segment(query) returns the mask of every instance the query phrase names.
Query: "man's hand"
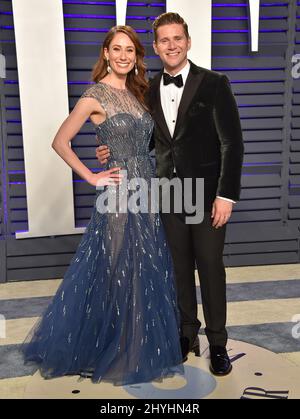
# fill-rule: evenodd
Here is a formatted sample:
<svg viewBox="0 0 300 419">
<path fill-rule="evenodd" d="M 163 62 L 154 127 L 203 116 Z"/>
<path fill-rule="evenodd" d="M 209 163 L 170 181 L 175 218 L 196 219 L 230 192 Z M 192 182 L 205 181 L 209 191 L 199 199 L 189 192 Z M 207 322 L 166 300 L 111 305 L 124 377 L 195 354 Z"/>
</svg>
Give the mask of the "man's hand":
<svg viewBox="0 0 300 419">
<path fill-rule="evenodd" d="M 103 146 L 99 146 L 96 150 L 96 156 L 101 165 L 103 165 L 107 163 L 110 156 L 110 152 L 108 147 L 104 145 Z"/>
<path fill-rule="evenodd" d="M 233 203 L 230 202 L 223 199 L 217 198 L 216 199 L 213 205 L 212 214 L 211 216 L 213 220 L 213 227 L 218 228 L 219 228 L 226 224 L 229 220 L 230 219 L 233 207 Z"/>
</svg>

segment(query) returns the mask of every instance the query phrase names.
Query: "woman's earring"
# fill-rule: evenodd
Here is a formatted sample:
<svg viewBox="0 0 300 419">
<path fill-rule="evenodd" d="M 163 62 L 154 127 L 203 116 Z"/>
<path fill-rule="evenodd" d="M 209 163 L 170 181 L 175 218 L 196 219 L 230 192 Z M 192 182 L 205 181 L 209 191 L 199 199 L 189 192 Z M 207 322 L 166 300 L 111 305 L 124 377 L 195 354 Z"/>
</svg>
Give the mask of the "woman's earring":
<svg viewBox="0 0 300 419">
<path fill-rule="evenodd" d="M 112 68 L 111 70 L 109 59 L 106 59 L 107 63 L 107 72 L 110 74 L 112 72 Z"/>
<path fill-rule="evenodd" d="M 137 77 L 139 73 L 138 69 L 137 64 L 135 64 L 135 74 Z"/>
</svg>

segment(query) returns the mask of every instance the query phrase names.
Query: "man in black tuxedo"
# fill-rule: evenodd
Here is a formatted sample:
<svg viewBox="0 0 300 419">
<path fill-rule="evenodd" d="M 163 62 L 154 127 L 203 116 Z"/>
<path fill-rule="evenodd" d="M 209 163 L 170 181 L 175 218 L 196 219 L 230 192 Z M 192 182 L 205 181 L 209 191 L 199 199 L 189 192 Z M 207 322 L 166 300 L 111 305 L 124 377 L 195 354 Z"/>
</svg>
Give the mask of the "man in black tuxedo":
<svg viewBox="0 0 300 419">
<path fill-rule="evenodd" d="M 154 48 L 165 68 L 150 81 L 149 104 L 155 124 L 153 140 L 155 148 L 156 164 L 158 177 L 172 179 L 176 177 L 182 180 L 186 178 L 204 178 L 204 220 L 198 224 L 186 224 L 184 214 L 166 213 L 161 214 L 174 263 L 180 313 L 181 317 L 181 341 L 184 359 L 190 350 L 199 356 L 200 351 L 199 346 L 198 332 L 201 325 L 197 317 L 197 302 L 195 280 L 195 262 L 199 274 L 203 308 L 206 325 L 205 331 L 210 345 L 211 362 L 210 369 L 215 375 L 227 375 L 232 368 L 226 349 L 227 337 L 226 326 L 226 286 L 223 259 L 226 225 L 232 213 L 233 204 L 239 199 L 243 149 L 242 131 L 237 106 L 226 75 L 197 66 L 188 60 L 187 54 L 191 46 L 188 25 L 177 13 L 165 13 L 157 18 L 154 23 Z M 109 153 L 103 146 L 97 150 L 97 156 L 101 163 L 105 163 Z"/>
</svg>

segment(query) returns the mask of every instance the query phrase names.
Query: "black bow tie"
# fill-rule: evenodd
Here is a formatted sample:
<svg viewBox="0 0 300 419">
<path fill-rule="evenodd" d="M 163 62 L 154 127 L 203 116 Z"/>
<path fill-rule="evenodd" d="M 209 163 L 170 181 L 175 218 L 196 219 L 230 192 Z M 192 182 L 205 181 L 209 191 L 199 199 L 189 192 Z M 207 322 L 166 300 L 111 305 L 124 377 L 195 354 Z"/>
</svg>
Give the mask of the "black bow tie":
<svg viewBox="0 0 300 419">
<path fill-rule="evenodd" d="M 181 74 L 175 77 L 172 76 L 167 73 L 163 73 L 163 79 L 164 85 L 168 85 L 172 83 L 173 83 L 179 88 L 181 88 L 183 85 L 183 79 Z"/>
</svg>

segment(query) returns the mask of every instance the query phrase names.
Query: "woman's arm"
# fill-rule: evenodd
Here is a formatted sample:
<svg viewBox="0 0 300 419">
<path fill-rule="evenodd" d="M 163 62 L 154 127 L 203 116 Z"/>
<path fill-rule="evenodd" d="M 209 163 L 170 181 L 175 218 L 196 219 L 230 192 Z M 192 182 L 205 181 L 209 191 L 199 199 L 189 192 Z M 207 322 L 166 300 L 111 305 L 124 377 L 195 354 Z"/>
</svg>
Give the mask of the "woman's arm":
<svg viewBox="0 0 300 419">
<path fill-rule="evenodd" d="M 91 114 L 99 113 L 104 115 L 104 111 L 95 98 L 82 98 L 77 103 L 73 110 L 60 127 L 52 143 L 52 147 L 56 152 L 72 169 L 75 172 L 83 179 L 94 186 L 100 185 L 116 184 L 121 179 L 121 175 L 112 174 L 120 170 L 118 167 L 107 171 L 94 174 L 88 167 L 84 165 L 70 147 L 70 142 L 74 138 Z"/>
</svg>

